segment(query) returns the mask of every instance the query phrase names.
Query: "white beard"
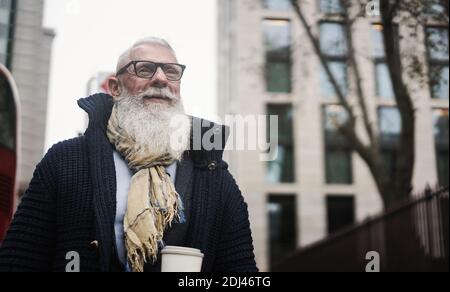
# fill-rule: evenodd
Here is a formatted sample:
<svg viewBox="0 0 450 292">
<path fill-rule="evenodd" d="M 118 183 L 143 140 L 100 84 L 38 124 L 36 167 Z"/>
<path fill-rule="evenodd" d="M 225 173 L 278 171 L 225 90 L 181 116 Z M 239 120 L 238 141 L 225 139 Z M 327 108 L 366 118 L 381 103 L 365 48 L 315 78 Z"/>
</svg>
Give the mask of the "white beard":
<svg viewBox="0 0 450 292">
<path fill-rule="evenodd" d="M 179 97 L 172 95 L 168 89 L 151 88 L 145 92 L 141 93 L 137 96 L 131 96 L 125 91 L 116 99 L 117 109 L 117 114 L 120 127 L 136 142 L 135 150 L 141 152 L 145 155 L 160 156 L 168 154 L 180 162 L 184 152 L 189 149 L 191 125 L 189 117 L 185 114 L 183 105 Z M 147 95 L 156 95 L 168 97 L 168 102 L 146 104 L 144 98 Z"/>
</svg>

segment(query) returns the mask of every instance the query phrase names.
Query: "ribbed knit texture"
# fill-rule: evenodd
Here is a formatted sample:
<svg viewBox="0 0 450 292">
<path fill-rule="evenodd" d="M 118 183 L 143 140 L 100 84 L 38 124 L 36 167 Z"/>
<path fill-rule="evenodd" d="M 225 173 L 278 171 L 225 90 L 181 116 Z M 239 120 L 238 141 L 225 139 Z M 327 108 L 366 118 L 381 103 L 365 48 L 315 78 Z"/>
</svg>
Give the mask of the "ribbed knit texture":
<svg viewBox="0 0 450 292">
<path fill-rule="evenodd" d="M 80 254 L 81 271 L 110 271 L 117 258 L 114 247 L 114 222 L 116 207 L 116 182 L 112 148 L 106 137 L 106 124 L 111 113 L 112 103 L 110 96 L 101 94 L 79 101 L 80 106 L 88 112 L 90 119 L 89 127 L 84 136 L 60 143 L 50 149 L 36 169 L 29 188 L 24 196 L 5 240 L 0 248 L 0 271 L 64 271 L 69 262 L 66 258 L 67 252 L 76 251 Z M 257 272 L 254 256 L 252 240 L 246 203 L 226 164 L 222 159 L 222 151 L 211 150 L 187 151 L 186 156 L 194 162 L 191 212 L 185 246 L 199 249 L 205 254 L 203 272 Z M 98 248 L 92 243 L 98 241 Z"/>
</svg>

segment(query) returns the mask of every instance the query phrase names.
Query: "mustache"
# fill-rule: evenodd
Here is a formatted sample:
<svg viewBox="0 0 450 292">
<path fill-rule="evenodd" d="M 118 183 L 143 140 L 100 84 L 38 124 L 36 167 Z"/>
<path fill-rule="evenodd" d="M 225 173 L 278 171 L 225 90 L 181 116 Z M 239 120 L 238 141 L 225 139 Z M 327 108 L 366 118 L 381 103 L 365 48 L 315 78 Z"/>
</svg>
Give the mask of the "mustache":
<svg viewBox="0 0 450 292">
<path fill-rule="evenodd" d="M 123 91 L 119 100 L 120 101 L 122 101 L 130 97 L 137 99 L 143 99 L 149 97 L 153 97 L 164 98 L 173 101 L 179 100 L 181 98 L 180 97 L 172 93 L 167 87 L 163 88 L 150 87 L 144 91 L 134 95 L 129 94 L 127 90 L 125 88 Z"/>
</svg>

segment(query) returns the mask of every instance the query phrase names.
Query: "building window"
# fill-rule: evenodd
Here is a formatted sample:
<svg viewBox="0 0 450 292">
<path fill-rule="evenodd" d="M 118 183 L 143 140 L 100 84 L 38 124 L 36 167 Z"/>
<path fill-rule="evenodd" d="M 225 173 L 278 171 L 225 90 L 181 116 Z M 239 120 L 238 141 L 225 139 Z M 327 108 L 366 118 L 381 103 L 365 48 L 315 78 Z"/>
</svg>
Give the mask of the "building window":
<svg viewBox="0 0 450 292">
<path fill-rule="evenodd" d="M 290 10 L 291 8 L 290 0 L 262 0 L 263 6 L 266 9 L 274 10 L 285 11 Z"/>
<path fill-rule="evenodd" d="M 339 14 L 343 14 L 344 12 L 344 8 L 341 0 L 319 0 L 320 6 L 320 11 L 325 14 L 330 15 Z"/>
<path fill-rule="evenodd" d="M 427 0 L 425 6 L 426 4 L 425 11 L 425 16 L 429 18 L 432 21 L 445 21 L 447 17 L 446 14 L 446 10 L 448 7 L 448 0 Z"/>
<path fill-rule="evenodd" d="M 325 158 L 326 180 L 327 184 L 353 184 L 352 161 L 352 152 L 349 144 L 347 140 L 339 131 L 338 127 L 348 121 L 348 116 L 345 111 L 341 106 L 333 105 L 324 107 L 324 127 L 325 149 Z"/>
<path fill-rule="evenodd" d="M 437 109 L 432 112 L 433 114 L 434 134 L 435 140 L 438 177 L 439 183 L 442 186 L 449 186 L 449 109 Z"/>
<path fill-rule="evenodd" d="M 379 98 L 383 100 L 394 100 L 395 98 L 393 87 L 388 66 L 385 62 L 378 62 L 375 64 L 376 84 L 376 93 Z"/>
<path fill-rule="evenodd" d="M 13 22 L 14 18 L 13 14 L 15 7 L 15 0 L 1 0 L 0 3 L 0 63 L 4 64 L 8 67 L 10 66 L 11 44 L 12 39 L 11 34 L 12 36 Z"/>
<path fill-rule="evenodd" d="M 385 57 L 385 48 L 384 44 L 383 27 L 381 24 L 374 24 L 373 23 L 371 32 L 372 40 L 372 54 L 374 58 L 379 59 L 384 59 Z"/>
<path fill-rule="evenodd" d="M 384 143 L 393 142 L 397 143 L 399 139 L 401 132 L 401 119 L 399 110 L 395 107 L 381 107 L 379 110 L 380 129 L 382 141 Z"/>
<path fill-rule="evenodd" d="M 340 88 L 344 96 L 348 95 L 348 74 L 347 70 L 348 68 L 346 62 L 342 61 L 329 61 L 328 65 Z M 322 69 L 321 74 L 322 94 L 328 99 L 334 98 L 337 95 L 335 89 L 330 80 L 324 69 Z"/>
<path fill-rule="evenodd" d="M 321 51 L 326 59 L 330 69 L 340 88 L 344 96 L 348 95 L 348 63 L 347 56 L 348 52 L 347 39 L 344 24 L 337 22 L 324 22 L 320 24 L 320 43 Z M 324 69 L 322 67 L 321 78 L 322 95 L 328 98 L 332 98 L 338 96 Z"/>
<path fill-rule="evenodd" d="M 434 66 L 430 66 L 430 86 L 431 84 L 432 97 L 436 99 L 449 99 L 449 66 L 442 66 L 436 65 Z"/>
<path fill-rule="evenodd" d="M 352 184 L 352 164 L 351 151 L 347 148 L 341 148 L 343 149 L 327 147 L 326 152 L 326 178 L 327 184 Z"/>
<path fill-rule="evenodd" d="M 268 204 L 270 251 L 270 265 L 272 269 L 279 264 L 294 252 L 297 247 L 297 226 L 296 203 L 296 199 L 295 195 L 270 195 Z"/>
<path fill-rule="evenodd" d="M 320 45 L 322 53 L 323 53 L 330 57 L 346 57 L 348 52 L 347 39 L 344 24 L 336 22 L 324 22 L 320 24 Z"/>
<path fill-rule="evenodd" d="M 354 196 L 339 196 L 329 195 L 326 200 L 327 208 L 328 234 L 332 234 L 346 227 L 352 226 L 355 222 L 355 201 Z"/>
<path fill-rule="evenodd" d="M 276 160 L 268 162 L 267 169 L 267 182 L 272 183 L 293 183 L 295 180 L 295 170 L 294 172 L 295 165 L 293 125 L 293 112 L 292 105 L 268 105 L 267 110 L 268 119 L 272 115 L 278 116 L 278 121 L 279 125 L 278 130 L 278 155 Z M 268 137 L 277 133 L 270 133 L 268 128 Z"/>
<path fill-rule="evenodd" d="M 384 42 L 383 33 L 383 26 L 380 24 L 373 24 L 371 32 L 372 38 L 372 52 L 374 60 L 375 70 L 376 96 L 383 100 L 394 100 L 395 98 L 392 82 L 388 66 L 386 62 Z"/>
<path fill-rule="evenodd" d="M 399 147 L 400 137 L 402 128 L 401 125 L 401 119 L 399 110 L 395 107 L 381 107 L 378 112 L 379 116 L 380 141 L 381 145 L 382 154 L 386 172 L 389 176 L 393 177 L 396 171 L 396 164 Z"/>
<path fill-rule="evenodd" d="M 426 29 L 429 66 L 429 73 L 431 93 L 432 98 L 447 100 L 449 99 L 449 51 L 448 28 L 436 27 L 430 27 Z"/>
<path fill-rule="evenodd" d="M 281 20 L 267 19 L 263 21 L 263 28 L 266 52 L 266 86 L 268 92 L 281 93 L 290 93 L 292 86 L 292 72 L 291 49 L 291 22 L 288 20 Z"/>
<path fill-rule="evenodd" d="M 448 44 L 448 29 L 444 28 L 435 27 L 427 28 L 427 37 L 429 57 L 433 60 L 448 61 L 449 57 Z"/>
</svg>

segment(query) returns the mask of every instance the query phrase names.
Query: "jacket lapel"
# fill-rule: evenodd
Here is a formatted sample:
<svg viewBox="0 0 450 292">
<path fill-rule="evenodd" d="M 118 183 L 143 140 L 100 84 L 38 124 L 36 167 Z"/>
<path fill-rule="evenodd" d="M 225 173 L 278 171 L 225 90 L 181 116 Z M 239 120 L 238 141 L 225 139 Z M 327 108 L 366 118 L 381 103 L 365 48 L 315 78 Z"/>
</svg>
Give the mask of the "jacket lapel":
<svg viewBox="0 0 450 292">
<path fill-rule="evenodd" d="M 184 214 L 186 219 L 186 223 L 180 224 L 176 223 L 171 226 L 173 227 L 167 230 L 164 237 L 164 241 L 166 245 L 174 245 L 181 246 L 185 245 L 187 231 L 191 216 L 192 196 L 193 170 L 193 163 L 191 159 L 185 154 L 185 158 L 179 163 L 178 163 L 176 180 L 175 187 L 177 191 L 182 199 L 184 208 Z"/>
<path fill-rule="evenodd" d="M 113 157 L 113 147 L 109 142 L 106 136 L 106 126 L 110 116 L 113 103 L 111 97 L 103 94 L 99 94 L 79 101 L 79 105 L 89 114 L 89 126 L 85 134 L 88 142 L 89 160 L 89 168 L 92 179 L 94 197 L 93 201 L 95 217 L 95 222 L 96 238 L 99 244 L 100 260 L 100 267 L 103 272 L 109 271 L 113 249 L 114 239 L 114 224 L 116 208 L 116 179 L 114 162 Z"/>
<path fill-rule="evenodd" d="M 191 159 L 188 155 L 188 152 L 186 152 L 182 161 L 178 164 L 176 180 L 175 187 L 177 191 L 183 199 L 185 211 L 186 218 L 189 223 L 190 208 L 192 199 L 192 187 L 194 167 L 193 161 Z"/>
</svg>

